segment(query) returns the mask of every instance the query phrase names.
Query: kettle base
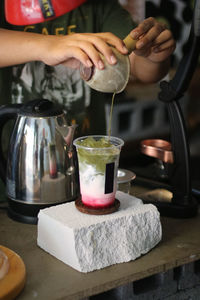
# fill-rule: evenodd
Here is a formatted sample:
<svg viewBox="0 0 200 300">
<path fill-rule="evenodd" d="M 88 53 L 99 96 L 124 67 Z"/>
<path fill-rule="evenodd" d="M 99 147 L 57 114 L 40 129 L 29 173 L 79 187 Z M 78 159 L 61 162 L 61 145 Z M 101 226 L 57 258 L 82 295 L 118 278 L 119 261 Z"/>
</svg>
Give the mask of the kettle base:
<svg viewBox="0 0 200 300">
<path fill-rule="evenodd" d="M 9 217 L 14 220 L 20 222 L 28 224 L 35 224 L 35 226 L 38 222 L 38 217 L 37 217 L 40 210 L 48 207 L 64 203 L 66 203 L 66 201 L 62 202 L 62 203 L 42 204 L 25 204 L 20 202 L 14 201 L 8 198 L 8 210 L 7 212 Z"/>
<path fill-rule="evenodd" d="M 28 224 L 35 224 L 36 226 L 37 222 L 37 216 L 27 216 L 19 213 L 15 211 L 10 207 L 8 207 L 8 209 L 7 213 L 10 218 L 16 221 Z"/>
</svg>

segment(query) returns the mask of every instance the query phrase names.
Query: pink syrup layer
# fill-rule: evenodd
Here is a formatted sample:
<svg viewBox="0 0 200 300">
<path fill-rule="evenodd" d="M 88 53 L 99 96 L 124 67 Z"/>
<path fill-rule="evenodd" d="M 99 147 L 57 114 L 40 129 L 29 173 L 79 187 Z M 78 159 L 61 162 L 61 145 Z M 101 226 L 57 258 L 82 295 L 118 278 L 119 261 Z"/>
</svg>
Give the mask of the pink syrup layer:
<svg viewBox="0 0 200 300">
<path fill-rule="evenodd" d="M 96 208 L 105 208 L 110 206 L 114 203 L 115 199 L 115 194 L 113 193 L 108 196 L 107 195 L 104 197 L 97 197 L 85 195 L 82 194 L 82 202 L 87 206 L 93 207 Z"/>
</svg>

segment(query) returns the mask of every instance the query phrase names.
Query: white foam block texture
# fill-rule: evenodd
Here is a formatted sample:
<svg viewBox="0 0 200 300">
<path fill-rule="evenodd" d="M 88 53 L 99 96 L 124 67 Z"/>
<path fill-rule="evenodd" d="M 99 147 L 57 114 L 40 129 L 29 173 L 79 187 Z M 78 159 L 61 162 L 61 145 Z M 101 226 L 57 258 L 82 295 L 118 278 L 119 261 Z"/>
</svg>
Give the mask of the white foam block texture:
<svg viewBox="0 0 200 300">
<path fill-rule="evenodd" d="M 37 240 L 38 246 L 73 268 L 84 273 L 89 272 L 109 266 L 114 264 L 126 262 L 133 260 L 148 252 L 159 243 L 162 237 L 162 229 L 160 219 L 160 215 L 156 207 L 151 204 L 143 204 L 142 200 L 117 190 L 116 198 L 120 200 L 120 209 L 116 212 L 106 215 L 90 215 L 82 213 L 76 209 L 75 202 L 66 203 L 40 210 L 38 217 L 38 233 Z"/>
</svg>

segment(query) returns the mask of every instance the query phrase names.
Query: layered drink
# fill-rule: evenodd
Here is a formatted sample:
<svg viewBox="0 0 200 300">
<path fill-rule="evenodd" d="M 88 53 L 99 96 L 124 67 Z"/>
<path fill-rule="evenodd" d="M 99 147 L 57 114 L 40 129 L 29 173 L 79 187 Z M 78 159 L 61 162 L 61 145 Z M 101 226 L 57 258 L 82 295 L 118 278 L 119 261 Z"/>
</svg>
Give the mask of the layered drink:
<svg viewBox="0 0 200 300">
<path fill-rule="evenodd" d="M 115 198 L 116 191 L 117 187 L 117 174 L 119 159 L 121 148 L 124 143 L 120 138 L 104 136 L 88 136 L 84 137 L 81 137 L 73 141 L 76 148 L 78 156 L 79 168 L 80 190 L 83 204 L 89 207 L 98 208 L 105 208 L 113 205 Z"/>
</svg>

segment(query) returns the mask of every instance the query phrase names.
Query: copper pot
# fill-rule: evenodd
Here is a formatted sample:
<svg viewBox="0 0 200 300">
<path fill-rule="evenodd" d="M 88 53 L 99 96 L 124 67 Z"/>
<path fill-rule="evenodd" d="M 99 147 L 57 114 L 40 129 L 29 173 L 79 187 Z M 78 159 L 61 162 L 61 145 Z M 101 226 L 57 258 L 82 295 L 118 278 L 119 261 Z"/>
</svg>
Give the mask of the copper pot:
<svg viewBox="0 0 200 300">
<path fill-rule="evenodd" d="M 170 142 L 160 139 L 147 139 L 142 141 L 141 142 L 141 152 L 146 155 L 159 159 L 166 163 L 171 163 L 171 165 L 174 161 L 172 149 L 171 144 Z"/>
</svg>

